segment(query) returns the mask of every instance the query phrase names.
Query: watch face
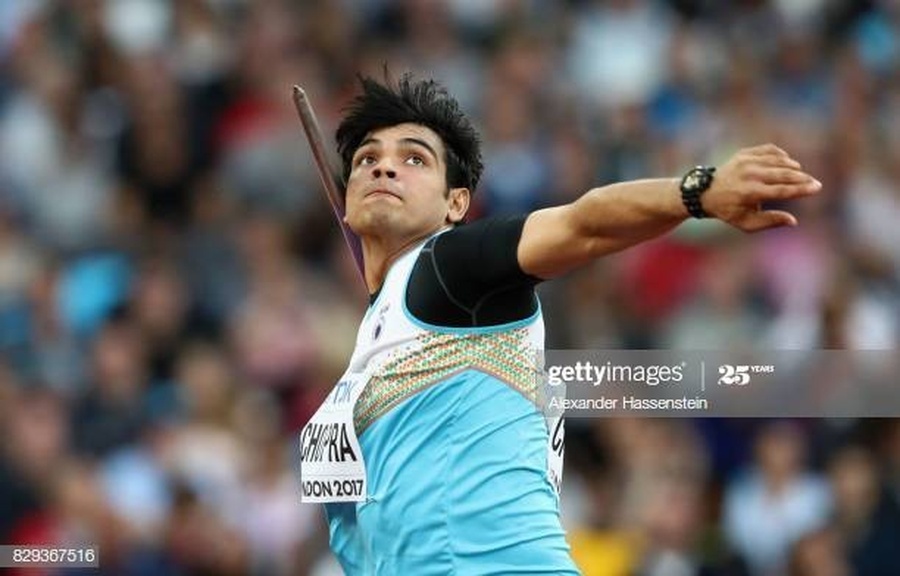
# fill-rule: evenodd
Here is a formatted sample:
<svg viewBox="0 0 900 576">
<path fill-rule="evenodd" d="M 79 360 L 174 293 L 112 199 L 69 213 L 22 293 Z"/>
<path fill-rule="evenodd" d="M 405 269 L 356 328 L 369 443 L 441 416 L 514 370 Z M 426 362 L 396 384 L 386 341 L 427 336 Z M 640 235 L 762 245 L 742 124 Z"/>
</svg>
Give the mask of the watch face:
<svg viewBox="0 0 900 576">
<path fill-rule="evenodd" d="M 685 188 L 692 189 L 697 188 L 700 184 L 699 176 L 696 172 L 692 172 L 685 176 L 684 184 Z"/>
</svg>

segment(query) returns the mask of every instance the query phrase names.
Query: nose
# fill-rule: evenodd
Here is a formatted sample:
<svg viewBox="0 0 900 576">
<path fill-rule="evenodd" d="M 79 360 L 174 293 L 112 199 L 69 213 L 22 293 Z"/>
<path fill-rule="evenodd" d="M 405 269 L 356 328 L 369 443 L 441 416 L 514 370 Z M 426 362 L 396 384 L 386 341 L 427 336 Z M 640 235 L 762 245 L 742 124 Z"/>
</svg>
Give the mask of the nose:
<svg viewBox="0 0 900 576">
<path fill-rule="evenodd" d="M 396 172 L 389 160 L 381 159 L 374 165 L 372 173 L 375 178 L 379 178 L 383 175 L 390 179 L 394 179 L 397 173 Z"/>
<path fill-rule="evenodd" d="M 373 174 L 375 178 L 380 178 L 384 174 L 388 178 L 392 179 L 396 177 L 396 171 L 391 168 L 374 167 Z"/>
</svg>

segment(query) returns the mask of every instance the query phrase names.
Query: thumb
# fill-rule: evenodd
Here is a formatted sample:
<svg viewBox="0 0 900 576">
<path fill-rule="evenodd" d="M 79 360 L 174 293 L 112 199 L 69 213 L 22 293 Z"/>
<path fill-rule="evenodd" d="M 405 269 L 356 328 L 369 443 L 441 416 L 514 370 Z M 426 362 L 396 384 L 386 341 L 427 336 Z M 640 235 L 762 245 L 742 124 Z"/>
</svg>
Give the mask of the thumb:
<svg viewBox="0 0 900 576">
<path fill-rule="evenodd" d="M 740 228 L 747 232 L 755 232 L 770 228 L 785 226 L 797 226 L 797 219 L 789 212 L 777 210 L 767 210 L 750 213 L 741 223 Z"/>
</svg>

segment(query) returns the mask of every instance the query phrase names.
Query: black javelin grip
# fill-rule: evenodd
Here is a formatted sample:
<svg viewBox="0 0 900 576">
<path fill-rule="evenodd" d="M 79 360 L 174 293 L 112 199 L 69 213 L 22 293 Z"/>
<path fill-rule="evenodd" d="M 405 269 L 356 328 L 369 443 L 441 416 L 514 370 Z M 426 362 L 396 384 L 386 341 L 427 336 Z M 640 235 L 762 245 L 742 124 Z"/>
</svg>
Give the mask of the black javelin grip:
<svg viewBox="0 0 900 576">
<path fill-rule="evenodd" d="M 345 202 L 341 190 L 341 183 L 337 180 L 335 172 L 331 169 L 323 139 L 316 117 L 305 91 L 300 87 L 294 84 L 293 91 L 293 99 L 305 133 L 314 157 L 315 162 L 328 199 L 343 234 L 345 241 L 353 256 L 364 285 L 365 277 L 360 239 L 349 227 L 344 221 L 345 211 Z"/>
</svg>

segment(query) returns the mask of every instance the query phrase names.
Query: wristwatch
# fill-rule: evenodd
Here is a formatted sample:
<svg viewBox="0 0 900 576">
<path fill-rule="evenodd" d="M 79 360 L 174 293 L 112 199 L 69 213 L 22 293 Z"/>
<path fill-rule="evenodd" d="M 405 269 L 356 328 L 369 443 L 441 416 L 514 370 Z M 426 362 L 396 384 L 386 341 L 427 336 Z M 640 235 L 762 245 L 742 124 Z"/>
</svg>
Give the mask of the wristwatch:
<svg viewBox="0 0 900 576">
<path fill-rule="evenodd" d="M 701 199 L 701 195 L 711 186 L 716 168 L 708 166 L 696 166 L 686 173 L 683 177 L 680 184 L 680 189 L 683 203 L 690 214 L 695 218 L 704 218 L 708 216 L 702 206 Z"/>
</svg>

